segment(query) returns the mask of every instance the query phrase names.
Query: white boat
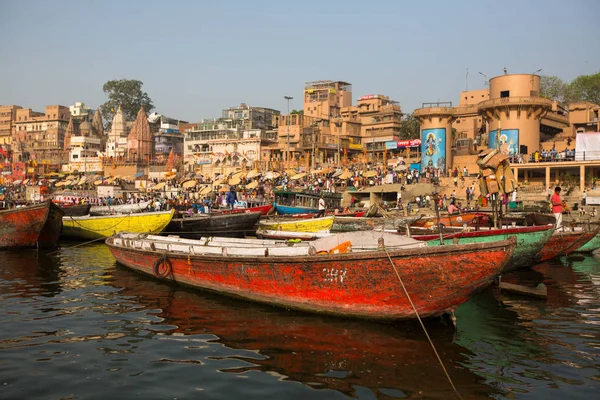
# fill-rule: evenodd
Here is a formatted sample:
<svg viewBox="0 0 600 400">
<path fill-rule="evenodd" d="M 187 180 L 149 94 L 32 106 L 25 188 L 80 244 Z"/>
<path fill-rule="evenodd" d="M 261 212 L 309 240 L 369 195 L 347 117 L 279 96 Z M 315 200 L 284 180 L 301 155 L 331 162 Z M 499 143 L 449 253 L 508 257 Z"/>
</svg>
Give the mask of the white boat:
<svg viewBox="0 0 600 400">
<path fill-rule="evenodd" d="M 352 251 L 376 251 L 384 246 L 389 249 L 409 249 L 426 247 L 425 243 L 405 236 L 384 232 L 352 232 L 333 234 L 313 242 L 304 242 L 292 243 L 281 240 L 256 239 L 248 238 L 237 239 L 216 237 L 204 237 L 198 240 L 182 238 L 173 235 L 161 236 L 128 232 L 120 232 L 112 237 L 112 241 L 115 245 L 137 249 L 150 249 L 154 251 L 165 251 L 169 253 L 181 253 L 195 255 L 261 256 L 304 256 L 313 255 L 323 251 L 328 252 L 345 242 L 352 241 Z"/>
<path fill-rule="evenodd" d="M 92 206 L 90 209 L 90 216 L 100 216 L 120 214 L 140 213 L 147 210 L 148 206 L 150 205 L 150 201 L 147 201 L 138 203 L 129 204 L 131 203 L 115 205 L 107 206 Z"/>
</svg>

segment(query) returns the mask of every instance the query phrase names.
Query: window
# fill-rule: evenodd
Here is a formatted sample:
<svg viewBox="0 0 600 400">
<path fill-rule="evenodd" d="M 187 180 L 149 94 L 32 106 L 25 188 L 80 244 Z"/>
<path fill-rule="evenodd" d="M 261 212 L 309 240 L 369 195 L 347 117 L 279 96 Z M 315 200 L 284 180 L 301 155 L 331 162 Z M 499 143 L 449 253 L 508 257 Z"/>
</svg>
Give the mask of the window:
<svg viewBox="0 0 600 400">
<path fill-rule="evenodd" d="M 508 91 L 501 91 L 500 94 L 500 98 L 506 98 L 510 97 L 510 92 Z"/>
</svg>

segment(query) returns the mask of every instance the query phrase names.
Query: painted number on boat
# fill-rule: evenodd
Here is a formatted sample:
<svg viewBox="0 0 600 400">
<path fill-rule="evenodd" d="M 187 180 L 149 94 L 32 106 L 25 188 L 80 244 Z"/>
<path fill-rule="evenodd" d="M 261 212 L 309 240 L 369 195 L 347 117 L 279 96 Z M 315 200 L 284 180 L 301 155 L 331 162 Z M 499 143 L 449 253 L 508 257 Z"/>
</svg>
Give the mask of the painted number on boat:
<svg viewBox="0 0 600 400">
<path fill-rule="evenodd" d="M 346 269 L 324 268 L 323 270 L 325 283 L 326 282 L 341 283 L 343 283 L 346 277 L 347 271 Z"/>
</svg>

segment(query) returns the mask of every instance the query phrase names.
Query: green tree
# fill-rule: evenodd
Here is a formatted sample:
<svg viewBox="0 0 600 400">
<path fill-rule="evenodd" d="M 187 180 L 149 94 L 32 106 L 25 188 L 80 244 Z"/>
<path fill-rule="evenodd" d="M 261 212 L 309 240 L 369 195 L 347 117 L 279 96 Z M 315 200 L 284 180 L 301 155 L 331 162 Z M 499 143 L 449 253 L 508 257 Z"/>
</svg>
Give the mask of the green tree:
<svg viewBox="0 0 600 400">
<path fill-rule="evenodd" d="M 574 79 L 568 86 L 566 97 L 566 101 L 570 102 L 581 101 L 588 101 L 600 105 L 600 71 L 592 75 L 581 75 Z"/>
<path fill-rule="evenodd" d="M 568 89 L 568 85 L 563 81 L 559 78 L 555 76 L 551 76 L 542 75 L 540 78 L 540 96 L 553 100 L 557 100 L 561 102 L 565 101 L 566 95 Z"/>
<path fill-rule="evenodd" d="M 295 109 L 290 112 L 291 115 L 295 114 L 299 114 L 303 115 L 304 114 L 304 110 L 297 110 Z"/>
<path fill-rule="evenodd" d="M 125 118 L 130 121 L 135 119 L 140 108 L 143 106 L 146 112 L 149 113 L 155 108 L 148 94 L 142 90 L 143 82 L 136 80 L 121 79 L 108 81 L 103 86 L 103 91 L 108 95 L 108 100 L 100 106 L 105 122 L 106 129 L 109 129 L 115 114 L 120 105 Z"/>
<path fill-rule="evenodd" d="M 420 137 L 420 124 L 418 120 L 413 113 L 408 113 L 403 116 L 402 122 L 400 127 L 400 131 L 399 135 L 400 139 L 416 139 Z"/>
</svg>

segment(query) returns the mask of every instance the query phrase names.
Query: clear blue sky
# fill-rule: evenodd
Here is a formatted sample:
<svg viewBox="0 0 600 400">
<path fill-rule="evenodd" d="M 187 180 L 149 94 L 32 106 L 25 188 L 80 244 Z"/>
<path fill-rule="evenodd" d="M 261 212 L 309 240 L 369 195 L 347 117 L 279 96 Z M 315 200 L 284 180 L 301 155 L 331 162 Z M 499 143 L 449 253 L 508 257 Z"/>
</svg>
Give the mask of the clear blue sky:
<svg viewBox="0 0 600 400">
<path fill-rule="evenodd" d="M 405 112 L 410 112 L 423 102 L 440 101 L 458 102 L 459 92 L 465 89 L 468 68 L 468 89 L 483 88 L 482 72 L 489 77 L 501 74 L 505 66 L 509 73 L 531 73 L 542 68 L 541 74 L 555 75 L 567 81 L 581 75 L 600 71 L 600 0 L 594 0 L 416 1 L 260 1 L 137 1 L 30 1 L 0 0 L 0 104 L 15 104 L 41 111 L 46 104 L 70 105 L 80 100 L 95 108 L 107 100 L 101 86 L 110 79 L 140 79 L 159 112 L 171 117 L 192 121 L 220 116 L 222 108 L 243 103 L 286 111 L 285 95 L 293 96 L 291 108 L 302 108 L 303 82 L 324 79 L 348 81 L 353 84 L 354 103 L 363 94 L 385 94 L 398 101 Z"/>
</svg>

